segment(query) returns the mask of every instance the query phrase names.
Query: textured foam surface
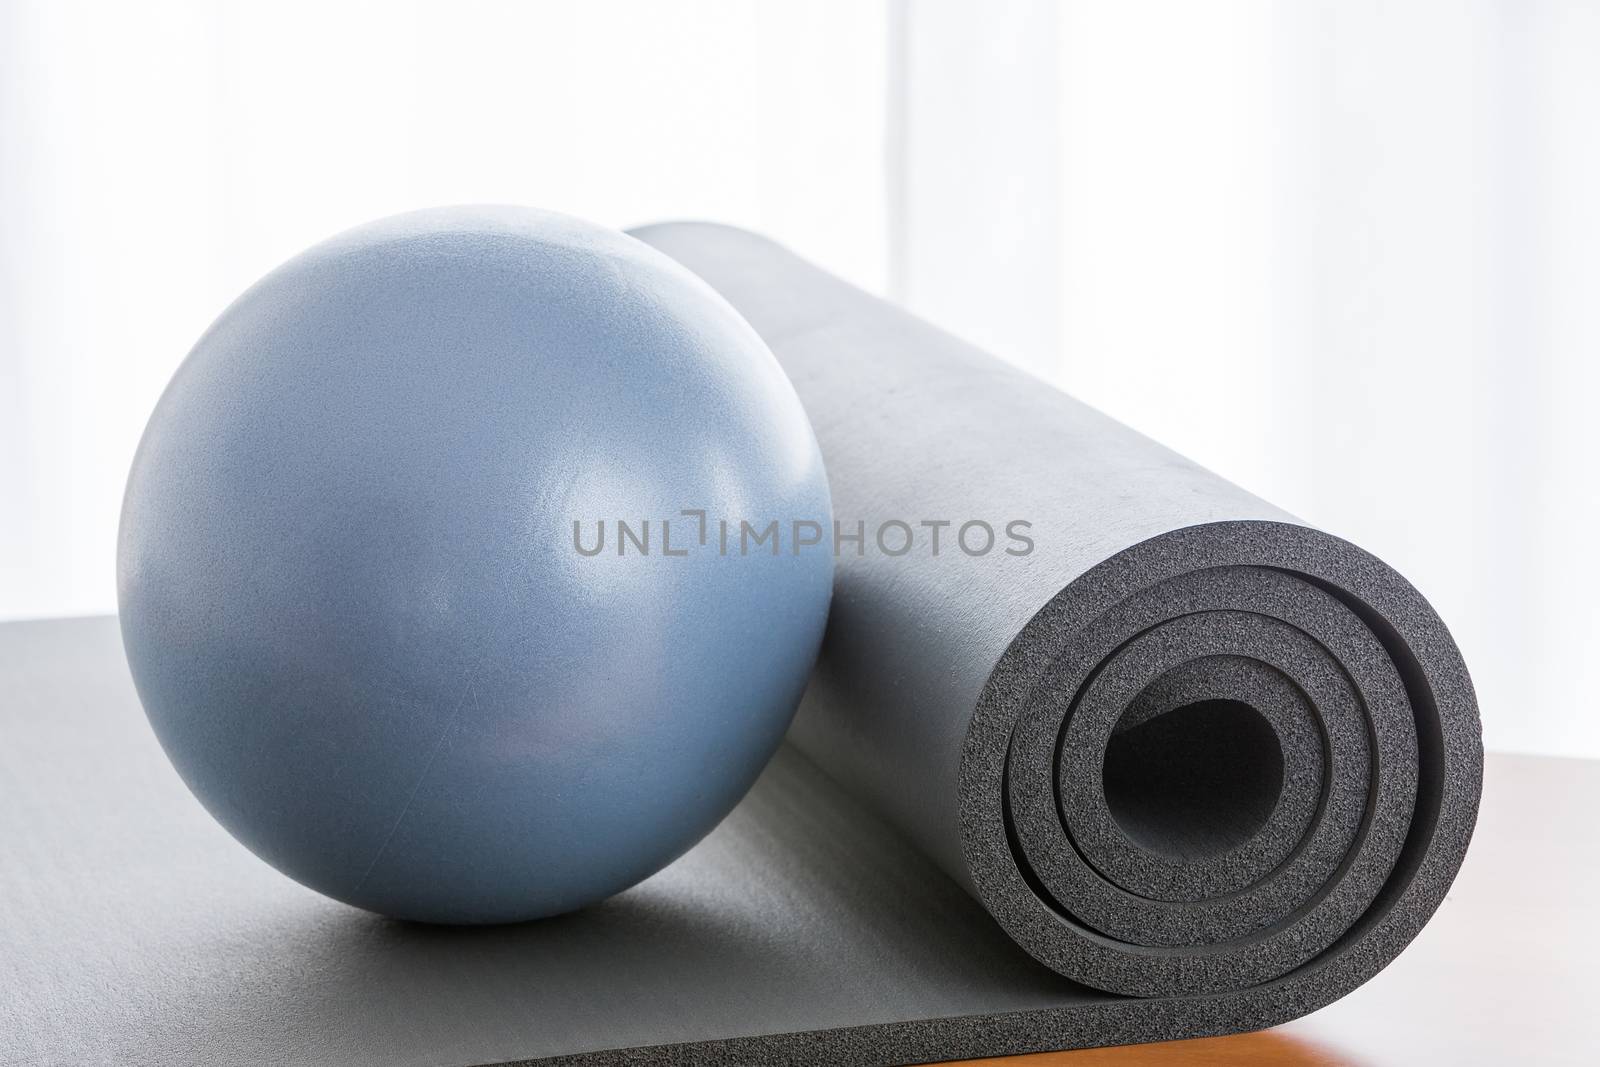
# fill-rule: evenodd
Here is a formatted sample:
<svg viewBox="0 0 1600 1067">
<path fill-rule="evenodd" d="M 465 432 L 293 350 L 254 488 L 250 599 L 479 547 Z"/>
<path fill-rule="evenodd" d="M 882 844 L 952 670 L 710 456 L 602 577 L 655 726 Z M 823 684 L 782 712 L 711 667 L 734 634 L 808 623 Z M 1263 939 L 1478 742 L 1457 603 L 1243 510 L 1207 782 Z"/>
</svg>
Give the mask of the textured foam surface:
<svg viewBox="0 0 1600 1067">
<path fill-rule="evenodd" d="M 752 322 L 778 356 L 816 426 L 841 522 L 1028 522 L 1037 546 L 1031 554 L 845 553 L 838 562 L 830 633 L 790 740 L 968 888 L 1023 949 L 1064 976 L 1106 992 L 1175 999 L 1145 1005 L 1179 1036 L 1198 1021 L 1195 994 L 1223 994 L 1240 1006 L 1279 990 L 1316 1005 L 1346 992 L 1399 952 L 1437 906 L 1465 855 L 1481 789 L 1482 743 L 1471 681 L 1448 632 L 1418 591 L 1379 560 L 1268 505 L 1160 445 L 810 265 L 763 238 L 727 227 L 676 223 L 637 232 L 703 276 Z M 1148 766 L 1118 762 L 1107 800 L 1107 757 L 1131 744 Z M 1193 716 L 1207 716 L 1207 746 L 1179 741 Z"/>
<path fill-rule="evenodd" d="M 0 784 L 7 802 L 0 806 L 0 1061 L 9 1064 L 477 1066 L 567 1056 L 591 1063 L 897 1064 L 1265 1027 L 1306 1012 L 1319 1002 L 1295 983 L 1277 982 L 1248 993 L 1149 1001 L 1100 993 L 1062 978 L 1019 951 L 976 900 L 787 744 L 742 803 L 708 838 L 665 871 L 606 903 L 577 914 L 509 927 L 448 928 L 392 921 L 326 899 L 269 870 L 237 846 L 191 797 L 161 752 L 137 703 L 113 618 L 0 624 Z"/>
</svg>

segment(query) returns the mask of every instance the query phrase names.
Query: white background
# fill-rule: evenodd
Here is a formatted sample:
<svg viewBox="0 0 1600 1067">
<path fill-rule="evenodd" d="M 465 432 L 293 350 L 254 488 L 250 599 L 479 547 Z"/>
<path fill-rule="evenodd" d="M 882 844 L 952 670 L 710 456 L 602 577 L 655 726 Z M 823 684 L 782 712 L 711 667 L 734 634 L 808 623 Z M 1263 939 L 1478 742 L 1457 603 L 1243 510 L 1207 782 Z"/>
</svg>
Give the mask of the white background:
<svg viewBox="0 0 1600 1067">
<path fill-rule="evenodd" d="M 1364 544 L 1413 579 L 1454 629 L 1477 680 L 1490 747 L 1600 757 L 1600 727 L 1583 669 L 1600 636 L 1595 538 L 1600 431 L 1591 410 L 1600 370 L 1600 7 L 1579 2 L 1019 3 L 891 2 L 551 3 L 0 3 L 0 619 L 114 611 L 113 547 L 122 483 L 146 415 L 186 349 L 233 296 L 276 263 L 345 226 L 419 205 L 482 201 L 536 204 L 620 226 L 673 217 L 713 218 L 755 227 L 1023 365 L 1314 523 Z"/>
</svg>

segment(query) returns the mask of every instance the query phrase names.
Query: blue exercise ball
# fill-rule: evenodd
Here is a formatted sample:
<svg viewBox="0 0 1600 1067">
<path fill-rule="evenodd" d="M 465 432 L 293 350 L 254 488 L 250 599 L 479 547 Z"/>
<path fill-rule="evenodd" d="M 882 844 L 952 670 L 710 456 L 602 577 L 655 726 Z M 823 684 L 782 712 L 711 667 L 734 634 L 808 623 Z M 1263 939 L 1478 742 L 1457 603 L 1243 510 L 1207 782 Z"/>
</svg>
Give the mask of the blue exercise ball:
<svg viewBox="0 0 1600 1067">
<path fill-rule="evenodd" d="M 512 207 L 461 207 L 409 213 L 350 230 L 291 259 L 247 291 L 210 327 L 175 374 L 146 427 L 127 485 L 117 551 L 121 629 L 135 684 L 157 736 L 190 789 L 228 831 L 277 870 L 333 898 L 392 917 L 450 923 L 519 921 L 573 910 L 631 886 L 683 853 L 735 806 L 781 741 L 801 695 L 825 625 L 832 577 L 832 516 L 825 474 L 812 431 L 792 387 L 754 330 L 708 286 L 665 256 L 623 234 L 557 214 Z"/>
</svg>

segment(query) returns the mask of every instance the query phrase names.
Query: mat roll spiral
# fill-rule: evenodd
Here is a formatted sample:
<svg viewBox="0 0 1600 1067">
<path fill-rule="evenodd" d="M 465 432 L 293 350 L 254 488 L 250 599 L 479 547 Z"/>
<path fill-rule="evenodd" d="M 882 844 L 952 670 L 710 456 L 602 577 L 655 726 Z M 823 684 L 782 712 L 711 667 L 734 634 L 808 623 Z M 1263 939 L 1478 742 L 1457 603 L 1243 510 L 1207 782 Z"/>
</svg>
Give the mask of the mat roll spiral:
<svg viewBox="0 0 1600 1067">
<path fill-rule="evenodd" d="M 833 484 L 836 514 L 867 525 L 1025 521 L 1032 552 L 840 552 L 830 633 L 791 741 L 915 842 L 975 896 L 1020 946 L 1063 976 L 1110 993 L 1171 999 L 1171 1035 L 1285 1019 L 1342 995 L 1395 956 L 1438 906 L 1466 851 L 1481 786 L 1482 753 L 1475 697 L 1458 649 L 1426 600 L 1394 570 L 1356 546 L 1313 528 L 1119 423 L 752 234 L 725 227 L 672 223 L 635 234 L 688 265 L 729 298 L 779 356 L 814 424 Z"/>
</svg>

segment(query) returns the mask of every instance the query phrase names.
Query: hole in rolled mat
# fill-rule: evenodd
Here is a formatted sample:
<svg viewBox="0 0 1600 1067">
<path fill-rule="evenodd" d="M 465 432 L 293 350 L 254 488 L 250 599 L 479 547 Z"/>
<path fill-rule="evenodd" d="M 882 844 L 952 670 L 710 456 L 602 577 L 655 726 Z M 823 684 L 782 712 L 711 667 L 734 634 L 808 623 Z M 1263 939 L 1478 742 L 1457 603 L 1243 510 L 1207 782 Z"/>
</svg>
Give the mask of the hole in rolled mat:
<svg viewBox="0 0 1600 1067">
<path fill-rule="evenodd" d="M 1110 813 L 1129 839 L 1147 850 L 1182 862 L 1223 854 L 1249 840 L 1267 822 L 1283 786 L 1283 755 L 1275 733 L 1264 717 L 1248 704 L 1237 700 L 1215 699 L 1185 704 L 1125 729 L 1115 729 L 1105 752 L 1103 771 L 1104 794 Z"/>
</svg>

